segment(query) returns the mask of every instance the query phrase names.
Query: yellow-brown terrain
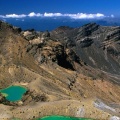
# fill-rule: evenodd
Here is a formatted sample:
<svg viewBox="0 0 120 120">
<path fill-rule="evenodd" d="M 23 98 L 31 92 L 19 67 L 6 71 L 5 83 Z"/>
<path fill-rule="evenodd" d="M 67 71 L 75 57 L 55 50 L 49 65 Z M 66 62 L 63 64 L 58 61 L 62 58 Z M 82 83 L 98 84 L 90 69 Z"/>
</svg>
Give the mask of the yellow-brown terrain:
<svg viewBox="0 0 120 120">
<path fill-rule="evenodd" d="M 48 115 L 63 115 L 79 117 L 91 118 L 101 120 L 119 120 L 120 114 L 120 88 L 119 83 L 120 79 L 119 74 L 117 75 L 108 72 L 95 67 L 91 66 L 82 60 L 71 47 L 64 46 L 64 43 L 51 37 L 49 32 L 37 33 L 36 37 L 31 35 L 34 34 L 30 31 L 22 31 L 19 29 L 1 21 L 0 24 L 0 90 L 11 85 L 19 85 L 24 86 L 28 89 L 27 93 L 23 96 L 22 100 L 15 103 L 7 102 L 2 101 L 2 95 L 0 98 L 0 120 L 10 120 L 13 118 L 19 118 L 22 120 L 31 120 L 35 118 L 39 118 Z M 26 38 L 30 36 L 32 38 Z"/>
</svg>

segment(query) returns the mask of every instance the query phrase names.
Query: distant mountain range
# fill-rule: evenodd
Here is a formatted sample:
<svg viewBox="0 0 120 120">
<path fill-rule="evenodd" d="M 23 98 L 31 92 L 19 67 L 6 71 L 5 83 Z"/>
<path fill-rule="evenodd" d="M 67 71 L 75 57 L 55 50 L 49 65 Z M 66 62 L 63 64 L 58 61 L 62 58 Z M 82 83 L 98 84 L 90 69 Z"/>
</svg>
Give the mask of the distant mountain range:
<svg viewBox="0 0 120 120">
<path fill-rule="evenodd" d="M 119 26 L 120 24 L 120 18 L 111 18 L 95 19 L 72 19 L 64 17 L 60 18 L 62 17 L 46 18 L 39 18 L 36 17 L 32 18 L 26 18 L 16 19 L 14 18 L 4 19 L 5 21 L 15 26 L 21 27 L 23 30 L 28 29 L 34 28 L 34 29 L 38 31 L 43 31 L 48 30 L 50 31 L 60 26 L 65 26 L 76 27 L 80 27 L 85 24 L 92 22 L 95 22 L 100 25 L 107 26 Z"/>
</svg>

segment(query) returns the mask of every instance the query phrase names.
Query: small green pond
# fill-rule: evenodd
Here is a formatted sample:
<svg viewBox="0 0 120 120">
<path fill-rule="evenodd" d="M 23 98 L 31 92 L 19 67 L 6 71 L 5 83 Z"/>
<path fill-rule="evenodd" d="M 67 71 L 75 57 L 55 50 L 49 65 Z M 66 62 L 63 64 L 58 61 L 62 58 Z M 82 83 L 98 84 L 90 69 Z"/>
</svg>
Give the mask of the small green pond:
<svg viewBox="0 0 120 120">
<path fill-rule="evenodd" d="M 4 89 L 0 90 L 0 91 L 3 95 L 4 97 L 5 95 L 6 99 L 12 102 L 18 101 L 21 100 L 21 99 L 23 95 L 27 90 L 27 89 L 21 86 L 17 86 L 11 85 L 13 86 L 10 86 Z"/>
<path fill-rule="evenodd" d="M 93 119 L 83 118 L 78 118 L 74 117 L 60 116 L 48 116 L 41 118 L 35 120 L 91 120 Z"/>
</svg>

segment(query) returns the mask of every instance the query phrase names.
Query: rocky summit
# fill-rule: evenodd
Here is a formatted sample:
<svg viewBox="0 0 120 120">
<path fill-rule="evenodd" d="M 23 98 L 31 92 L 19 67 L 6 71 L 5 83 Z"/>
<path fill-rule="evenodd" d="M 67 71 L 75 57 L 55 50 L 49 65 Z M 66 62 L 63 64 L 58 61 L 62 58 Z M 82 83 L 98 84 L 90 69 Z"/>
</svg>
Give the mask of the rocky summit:
<svg viewBox="0 0 120 120">
<path fill-rule="evenodd" d="M 71 28 L 67 26 L 62 26 L 52 31 L 48 31 L 42 32 L 31 29 L 23 31 L 19 28 L 13 26 L 7 23 L 0 21 L 0 90 L 13 85 L 22 86 L 27 88 L 27 92 L 23 96 L 21 100 L 13 102 L 6 99 L 6 95 L 0 92 L 0 120 L 10 120 L 14 119 L 27 120 L 32 120 L 46 116 L 51 115 L 74 116 L 72 117 L 90 118 L 98 120 L 120 120 L 120 27 L 101 26 L 94 23 L 90 23 L 78 28 Z"/>
</svg>

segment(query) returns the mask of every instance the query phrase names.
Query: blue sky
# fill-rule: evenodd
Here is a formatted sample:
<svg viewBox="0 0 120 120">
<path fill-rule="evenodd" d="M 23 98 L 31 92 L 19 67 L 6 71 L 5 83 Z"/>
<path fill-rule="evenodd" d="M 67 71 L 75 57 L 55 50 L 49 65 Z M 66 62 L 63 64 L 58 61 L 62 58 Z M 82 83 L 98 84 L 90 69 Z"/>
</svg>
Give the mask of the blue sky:
<svg viewBox="0 0 120 120">
<path fill-rule="evenodd" d="M 42 14 L 43 14 L 44 17 L 45 12 L 50 13 L 61 13 L 64 17 L 65 15 L 63 14 L 74 14 L 72 18 L 78 18 L 74 16 L 76 15 L 75 14 L 80 13 L 79 15 L 77 15 L 80 19 L 81 15 L 82 17 L 86 15 L 85 19 L 89 14 L 93 14 L 92 18 L 93 17 L 100 16 L 96 14 L 99 13 L 101 14 L 101 17 L 106 16 L 112 16 L 110 15 L 119 16 L 120 14 L 120 0 L 0 0 L 0 15 L 2 15 L 2 17 L 5 17 L 6 14 L 9 15 L 15 14 L 19 15 L 23 14 L 28 16 L 30 13 L 34 13 L 33 17 L 34 16 L 38 16 L 36 15 L 37 13 Z M 87 17 L 89 18 L 92 16 Z M 82 15 L 80 14 L 82 13 Z M 16 15 L 12 15 L 14 16 Z M 50 16 L 49 14 L 48 16 Z M 15 18 L 17 18 L 16 16 Z"/>
</svg>

